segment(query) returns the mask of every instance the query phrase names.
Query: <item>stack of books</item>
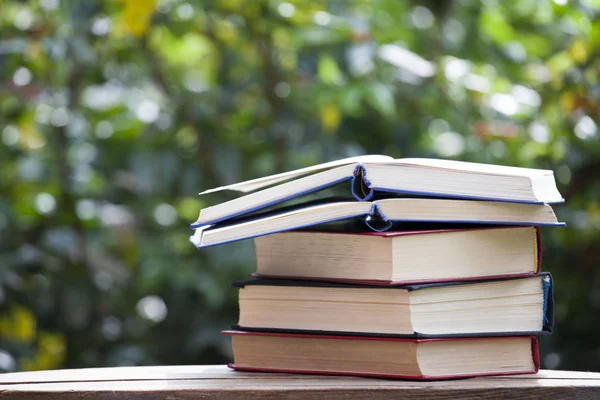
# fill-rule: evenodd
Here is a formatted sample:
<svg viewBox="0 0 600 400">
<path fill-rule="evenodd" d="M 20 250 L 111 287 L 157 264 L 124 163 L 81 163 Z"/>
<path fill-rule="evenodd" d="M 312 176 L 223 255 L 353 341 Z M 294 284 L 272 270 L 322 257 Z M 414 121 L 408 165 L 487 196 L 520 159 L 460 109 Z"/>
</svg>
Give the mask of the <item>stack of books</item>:
<svg viewBox="0 0 600 400">
<path fill-rule="evenodd" d="M 232 337 L 234 361 L 231 367 L 238 370 L 330 374 L 419 379 L 438 379 L 485 375 L 535 373 L 539 368 L 537 336 L 550 333 L 553 325 L 552 278 L 541 270 L 541 244 L 538 226 L 560 225 L 549 204 L 562 201 L 551 171 L 427 159 L 396 160 L 382 156 L 365 156 L 320 165 L 207 191 L 233 190 L 244 193 L 241 197 L 201 210 L 191 241 L 200 248 L 254 237 L 257 269 L 252 279 L 233 283 L 239 289 L 240 323 L 224 333 Z M 341 190 L 351 194 L 351 198 L 332 197 Z"/>
</svg>

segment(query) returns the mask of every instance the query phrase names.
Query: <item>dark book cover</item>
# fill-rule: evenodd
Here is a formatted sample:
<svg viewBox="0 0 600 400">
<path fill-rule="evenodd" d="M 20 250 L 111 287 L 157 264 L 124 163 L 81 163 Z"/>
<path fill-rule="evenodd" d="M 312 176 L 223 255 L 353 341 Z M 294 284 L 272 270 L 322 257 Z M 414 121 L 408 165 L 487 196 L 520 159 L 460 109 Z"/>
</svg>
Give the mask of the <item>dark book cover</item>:
<svg viewBox="0 0 600 400">
<path fill-rule="evenodd" d="M 231 329 L 253 332 L 268 332 L 280 334 L 290 333 L 301 334 L 313 334 L 341 336 L 381 337 L 394 338 L 433 338 L 481 337 L 526 336 L 534 335 L 538 336 L 551 334 L 554 324 L 554 302 L 552 278 L 550 273 L 541 273 L 536 276 L 542 276 L 548 279 L 542 279 L 544 297 L 543 308 L 543 327 L 540 331 L 504 332 L 447 334 L 443 335 L 432 335 L 416 332 L 412 335 L 390 334 L 338 331 L 325 331 L 290 329 L 264 328 L 260 327 L 254 328 L 235 325 Z M 421 284 L 388 286 L 316 281 L 260 278 L 233 282 L 232 287 L 242 288 L 250 285 L 316 287 L 355 288 L 369 288 L 390 290 L 401 289 L 412 291 L 434 287 L 478 284 L 478 282 L 490 282 L 502 280 L 521 279 L 528 279 L 527 277 L 505 279 L 489 279 L 478 281 L 465 281 L 441 282 Z"/>
</svg>

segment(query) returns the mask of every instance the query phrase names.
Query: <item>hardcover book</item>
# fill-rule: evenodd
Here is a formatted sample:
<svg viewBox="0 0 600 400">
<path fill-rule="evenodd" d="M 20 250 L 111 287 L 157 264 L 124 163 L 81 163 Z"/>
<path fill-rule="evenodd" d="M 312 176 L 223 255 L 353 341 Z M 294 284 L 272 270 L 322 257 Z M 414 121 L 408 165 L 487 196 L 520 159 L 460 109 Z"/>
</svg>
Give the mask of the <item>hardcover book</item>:
<svg viewBox="0 0 600 400">
<path fill-rule="evenodd" d="M 194 227 L 212 224 L 270 206 L 347 181 L 349 185 L 348 191 L 357 201 L 370 201 L 377 193 L 389 194 L 394 193 L 404 195 L 533 203 L 554 203 L 564 201 L 557 189 L 553 171 L 434 159 L 421 159 L 417 158 L 395 159 L 385 156 L 371 155 L 344 159 L 284 173 L 252 180 L 205 191 L 200 194 L 229 190 L 247 194 L 233 200 L 202 209 Z"/>
<path fill-rule="evenodd" d="M 363 376 L 402 379 L 433 380 L 491 375 L 532 374 L 539 370 L 539 352 L 536 338 L 527 336 L 433 339 L 409 339 L 353 336 L 334 336 L 236 331 L 225 331 L 232 339 L 234 362 L 230 367 L 237 370 L 254 371 Z"/>
<path fill-rule="evenodd" d="M 257 266 L 256 275 L 264 277 L 319 280 L 349 281 L 372 284 L 391 285 L 507 277 L 534 275 L 539 272 L 541 261 L 541 242 L 538 228 L 528 227 L 507 227 L 459 229 L 419 230 L 388 232 L 363 232 L 359 233 L 304 231 L 283 232 L 254 238 Z"/>
<path fill-rule="evenodd" d="M 512 225 L 533 226 L 553 225 L 558 226 L 565 225 L 557 220 L 552 208 L 548 205 L 484 201 L 452 200 L 424 198 L 396 198 L 379 200 L 372 202 L 322 202 L 315 205 L 302 205 L 283 210 L 278 210 L 230 220 L 210 226 L 198 227 L 190 240 L 198 247 L 205 247 L 280 232 L 321 225 L 337 221 L 348 221 L 358 217 L 363 220 L 365 229 L 378 232 L 401 229 L 402 224 L 420 222 L 443 224 Z"/>
<path fill-rule="evenodd" d="M 554 308 L 551 275 L 544 273 L 537 276 L 524 278 L 398 286 L 372 286 L 305 281 L 257 279 L 233 283 L 239 290 L 240 315 L 238 329 L 249 331 L 291 332 L 416 337 L 493 336 L 547 334 L 552 330 Z"/>
</svg>

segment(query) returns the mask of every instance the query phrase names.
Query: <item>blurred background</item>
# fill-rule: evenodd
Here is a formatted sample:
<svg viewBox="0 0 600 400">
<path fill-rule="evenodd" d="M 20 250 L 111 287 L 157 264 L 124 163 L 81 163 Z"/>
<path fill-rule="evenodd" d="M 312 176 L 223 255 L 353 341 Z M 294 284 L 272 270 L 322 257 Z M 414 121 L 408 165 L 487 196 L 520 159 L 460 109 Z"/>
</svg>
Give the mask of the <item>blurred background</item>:
<svg viewBox="0 0 600 400">
<path fill-rule="evenodd" d="M 600 116 L 600 0 L 435 1 L 165 0 L 1 0 L 0 5 L 0 371 L 127 365 L 224 363 L 230 358 L 229 341 L 218 333 L 237 321 L 237 293 L 228 284 L 255 270 L 251 240 L 199 251 L 189 244 L 190 226 L 208 199 L 196 195 L 204 189 L 344 157 L 373 153 L 402 157 L 438 157 L 554 170 L 566 203 L 555 208 L 560 219 L 569 223 L 565 229 L 544 229 L 544 268 L 556 276 L 556 333 L 542 339 L 542 367 L 600 371 L 600 284 L 600 156 L 597 126 Z"/>
</svg>

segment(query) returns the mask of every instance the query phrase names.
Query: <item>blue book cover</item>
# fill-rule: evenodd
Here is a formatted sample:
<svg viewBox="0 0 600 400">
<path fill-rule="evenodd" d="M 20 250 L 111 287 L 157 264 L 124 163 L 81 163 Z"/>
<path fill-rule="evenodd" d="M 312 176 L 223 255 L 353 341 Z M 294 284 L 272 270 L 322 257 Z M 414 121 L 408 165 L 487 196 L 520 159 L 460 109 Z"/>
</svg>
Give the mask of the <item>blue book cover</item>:
<svg viewBox="0 0 600 400">
<path fill-rule="evenodd" d="M 543 205 L 500 202 L 411 198 L 377 200 L 372 202 L 359 202 L 332 200 L 320 200 L 238 217 L 212 225 L 197 227 L 190 241 L 198 247 L 207 247 L 270 234 L 309 227 L 324 230 L 343 224 L 345 228 L 349 226 L 356 230 L 358 225 L 367 231 L 382 232 L 393 230 L 402 230 L 406 225 L 423 224 L 435 225 L 436 229 L 493 225 L 522 226 L 564 226 L 565 224 L 558 221 L 549 205 Z"/>
<path fill-rule="evenodd" d="M 563 198 L 558 192 L 552 171 L 433 159 L 407 159 L 397 160 L 384 156 L 364 156 L 333 162 L 204 191 L 201 195 L 215 192 L 230 191 L 242 193 L 241 197 L 205 208 L 201 212 L 199 218 L 191 227 L 196 228 L 213 224 L 270 207 L 332 187 L 347 185 L 345 190 L 355 201 L 371 201 L 379 197 L 402 196 L 412 196 L 479 200 L 536 204 L 548 204 L 562 202 Z"/>
</svg>

